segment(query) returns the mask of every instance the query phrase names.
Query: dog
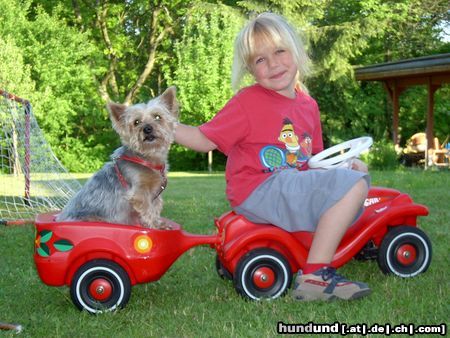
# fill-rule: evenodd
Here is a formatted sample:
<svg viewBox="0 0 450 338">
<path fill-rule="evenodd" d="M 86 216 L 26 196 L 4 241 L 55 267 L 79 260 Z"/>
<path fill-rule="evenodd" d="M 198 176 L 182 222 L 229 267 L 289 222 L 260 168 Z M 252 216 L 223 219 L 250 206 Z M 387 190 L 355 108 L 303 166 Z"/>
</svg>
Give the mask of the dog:
<svg viewBox="0 0 450 338">
<path fill-rule="evenodd" d="M 112 162 L 107 162 L 97 173 L 93 175 L 77 194 L 73 197 L 57 216 L 56 221 L 99 221 L 118 224 L 139 225 L 150 228 L 164 229 L 171 228 L 161 220 L 160 215 L 163 205 L 161 194 L 164 190 L 167 182 L 167 159 L 170 146 L 174 139 L 174 131 L 177 123 L 179 106 L 176 97 L 176 87 L 169 87 L 163 94 L 145 103 L 128 106 L 112 102 L 107 105 L 114 130 L 119 134 L 123 146 L 115 150 L 111 157 Z"/>
</svg>

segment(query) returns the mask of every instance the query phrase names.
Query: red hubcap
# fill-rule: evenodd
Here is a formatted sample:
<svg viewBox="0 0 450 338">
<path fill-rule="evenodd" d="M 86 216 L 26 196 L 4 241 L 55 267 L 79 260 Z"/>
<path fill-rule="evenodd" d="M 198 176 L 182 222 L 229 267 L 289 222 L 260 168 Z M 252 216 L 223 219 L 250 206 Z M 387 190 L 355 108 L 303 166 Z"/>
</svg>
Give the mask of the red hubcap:
<svg viewBox="0 0 450 338">
<path fill-rule="evenodd" d="M 399 262 L 404 265 L 409 265 L 413 263 L 416 259 L 416 253 L 417 255 L 416 249 L 413 245 L 409 244 L 405 244 L 401 246 L 400 246 L 398 250 L 396 255 Z"/>
<path fill-rule="evenodd" d="M 253 281 L 254 285 L 261 289 L 264 289 L 269 287 L 273 285 L 275 281 L 275 274 L 272 269 L 271 269 L 267 267 L 261 267 L 256 270 L 253 275 Z"/>
<path fill-rule="evenodd" d="M 89 287 L 89 292 L 90 294 L 94 299 L 99 301 L 103 301 L 107 299 L 111 296 L 112 292 L 112 286 L 111 284 L 108 280 L 101 278 L 100 278 L 93 280 Z"/>
</svg>

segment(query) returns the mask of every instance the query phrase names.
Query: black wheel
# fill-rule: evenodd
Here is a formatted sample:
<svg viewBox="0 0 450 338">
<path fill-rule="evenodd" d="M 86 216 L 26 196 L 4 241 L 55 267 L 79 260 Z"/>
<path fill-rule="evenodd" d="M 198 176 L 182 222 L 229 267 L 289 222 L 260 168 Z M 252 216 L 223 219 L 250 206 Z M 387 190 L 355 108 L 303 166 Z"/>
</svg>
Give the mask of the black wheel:
<svg viewBox="0 0 450 338">
<path fill-rule="evenodd" d="M 218 255 L 216 255 L 216 263 L 215 261 L 216 266 L 216 270 L 220 278 L 221 278 L 225 280 L 232 280 L 233 278 L 232 274 L 223 266 Z"/>
<path fill-rule="evenodd" d="M 75 274 L 71 283 L 70 292 L 73 303 L 81 310 L 86 310 L 92 314 L 115 310 L 115 309 L 124 307 L 127 303 L 130 297 L 131 291 L 131 286 L 128 274 L 117 264 L 111 261 L 105 260 L 93 260 L 80 267 Z"/>
<path fill-rule="evenodd" d="M 430 241 L 426 234 L 421 230 L 415 227 L 407 226 L 398 226 L 389 231 L 383 239 L 379 249 L 378 262 L 380 269 L 386 274 L 394 274 L 401 277 L 412 277 L 426 271 L 431 263 L 432 251 L 432 246 Z"/>
<path fill-rule="evenodd" d="M 275 299 L 285 294 L 290 286 L 292 279 L 292 275 L 289 263 L 285 257 L 275 250 L 262 248 L 250 251 L 239 260 L 234 276 L 234 285 L 237 292 L 243 297 L 251 300 L 268 299 Z"/>
</svg>

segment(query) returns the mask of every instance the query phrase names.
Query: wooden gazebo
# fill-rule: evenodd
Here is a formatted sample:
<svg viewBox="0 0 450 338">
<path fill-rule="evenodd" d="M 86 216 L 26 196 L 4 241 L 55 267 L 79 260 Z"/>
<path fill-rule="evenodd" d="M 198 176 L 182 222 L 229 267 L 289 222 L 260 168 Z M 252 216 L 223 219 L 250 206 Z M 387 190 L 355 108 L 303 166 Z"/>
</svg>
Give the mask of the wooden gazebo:
<svg viewBox="0 0 450 338">
<path fill-rule="evenodd" d="M 393 107 L 393 129 L 392 131 L 394 144 L 398 145 L 399 141 L 398 131 L 399 125 L 399 98 L 401 93 L 410 86 L 423 85 L 427 87 L 428 104 L 427 111 L 427 118 L 426 133 L 428 148 L 433 147 L 434 141 L 434 94 L 444 83 L 450 83 L 450 53 L 447 53 L 397 61 L 356 68 L 355 73 L 356 80 L 365 81 L 378 81 L 382 82 L 391 100 Z"/>
</svg>

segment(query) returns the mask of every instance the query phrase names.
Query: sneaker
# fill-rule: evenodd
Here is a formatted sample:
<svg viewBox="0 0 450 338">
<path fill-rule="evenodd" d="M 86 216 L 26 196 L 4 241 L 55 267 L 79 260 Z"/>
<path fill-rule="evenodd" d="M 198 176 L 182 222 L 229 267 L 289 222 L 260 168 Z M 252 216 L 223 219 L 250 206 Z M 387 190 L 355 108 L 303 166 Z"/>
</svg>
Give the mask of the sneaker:
<svg viewBox="0 0 450 338">
<path fill-rule="evenodd" d="M 350 300 L 360 298 L 369 294 L 371 291 L 367 284 L 359 282 L 353 282 L 348 280 L 336 273 L 336 269 L 329 267 L 324 267 L 313 273 L 303 275 L 300 269 L 295 281 L 295 286 L 293 292 L 293 297 L 298 300 L 306 301 L 321 300 L 329 301 L 330 300 L 337 299 Z"/>
</svg>

